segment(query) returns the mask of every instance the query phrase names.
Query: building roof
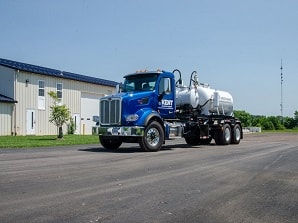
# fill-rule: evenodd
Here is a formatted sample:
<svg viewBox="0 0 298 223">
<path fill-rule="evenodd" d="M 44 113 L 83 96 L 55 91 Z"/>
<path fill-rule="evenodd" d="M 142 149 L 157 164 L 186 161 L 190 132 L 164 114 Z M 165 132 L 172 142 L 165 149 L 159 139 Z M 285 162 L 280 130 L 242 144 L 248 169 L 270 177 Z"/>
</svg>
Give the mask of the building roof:
<svg viewBox="0 0 298 223">
<path fill-rule="evenodd" d="M 16 103 L 18 102 L 13 99 L 4 95 L 0 94 L 0 102 L 15 103 Z"/>
<path fill-rule="evenodd" d="M 84 82 L 103 85 L 107 86 L 111 86 L 115 87 L 118 83 L 118 82 L 102 79 L 83 75 L 58 70 L 50 68 L 43 67 L 24 63 L 10 60 L 0 58 L 0 65 L 10 68 L 23 71 L 29 72 L 46 75 L 56 77 L 74 80 Z"/>
</svg>

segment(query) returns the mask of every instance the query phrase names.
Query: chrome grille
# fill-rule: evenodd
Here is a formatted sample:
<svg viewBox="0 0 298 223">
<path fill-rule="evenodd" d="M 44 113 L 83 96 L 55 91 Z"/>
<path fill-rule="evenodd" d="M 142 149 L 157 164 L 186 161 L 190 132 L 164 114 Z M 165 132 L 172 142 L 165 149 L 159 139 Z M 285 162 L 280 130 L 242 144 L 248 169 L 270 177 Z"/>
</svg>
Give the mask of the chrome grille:
<svg viewBox="0 0 298 223">
<path fill-rule="evenodd" d="M 119 98 L 104 98 L 100 100 L 100 121 L 102 125 L 120 125 L 121 123 L 121 99 Z"/>
</svg>

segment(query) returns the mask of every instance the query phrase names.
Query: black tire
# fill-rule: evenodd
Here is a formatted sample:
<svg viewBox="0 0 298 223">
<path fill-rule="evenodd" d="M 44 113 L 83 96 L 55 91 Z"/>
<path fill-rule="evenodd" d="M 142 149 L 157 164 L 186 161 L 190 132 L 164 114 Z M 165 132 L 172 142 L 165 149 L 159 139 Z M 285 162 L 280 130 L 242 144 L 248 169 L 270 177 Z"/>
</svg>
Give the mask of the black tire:
<svg viewBox="0 0 298 223">
<path fill-rule="evenodd" d="M 164 131 L 159 122 L 154 121 L 150 123 L 149 123 L 147 127 L 145 129 L 144 134 L 145 135 L 140 138 L 139 143 L 140 147 L 145 151 L 150 152 L 155 152 L 160 150 L 164 141 Z"/>
<path fill-rule="evenodd" d="M 107 149 L 111 149 L 113 150 L 117 149 L 121 146 L 122 142 L 122 141 L 112 138 L 114 137 L 99 136 L 99 139 L 102 146 Z"/>
<path fill-rule="evenodd" d="M 188 145 L 195 146 L 200 144 L 200 131 L 198 127 L 197 123 L 191 122 L 187 122 L 185 127 L 184 128 L 184 132 L 188 132 L 184 136 L 185 141 Z"/>
<path fill-rule="evenodd" d="M 231 144 L 238 144 L 240 143 L 241 135 L 241 128 L 239 124 L 236 124 L 233 129 L 232 135 Z"/>
<path fill-rule="evenodd" d="M 202 139 L 201 142 L 202 145 L 209 145 L 211 143 L 212 139 L 213 138 L 209 138 L 205 139 Z"/>
<path fill-rule="evenodd" d="M 214 138 L 216 145 L 220 145 L 219 135 L 221 131 L 222 130 L 218 130 L 214 131 Z"/>
<path fill-rule="evenodd" d="M 222 145 L 227 145 L 231 143 L 232 134 L 231 133 L 231 128 L 229 124 L 224 124 L 224 125 L 222 129 L 221 131 L 220 129 L 219 136 L 219 143 Z"/>
<path fill-rule="evenodd" d="M 186 135 L 185 140 L 188 145 L 195 146 L 200 144 L 200 140 L 199 136 L 191 135 L 192 136 L 187 136 Z"/>
</svg>

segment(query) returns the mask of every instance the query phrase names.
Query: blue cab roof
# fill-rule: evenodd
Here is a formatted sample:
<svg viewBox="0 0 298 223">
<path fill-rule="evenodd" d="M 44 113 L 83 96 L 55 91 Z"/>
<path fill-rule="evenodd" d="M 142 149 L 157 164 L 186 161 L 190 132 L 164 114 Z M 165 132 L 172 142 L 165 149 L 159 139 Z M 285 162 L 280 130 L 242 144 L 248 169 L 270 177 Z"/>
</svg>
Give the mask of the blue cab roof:
<svg viewBox="0 0 298 223">
<path fill-rule="evenodd" d="M 137 76 L 141 75 L 139 76 L 148 75 L 156 74 L 158 75 L 164 73 L 162 74 L 167 74 L 172 76 L 174 74 L 172 73 L 167 71 L 161 70 L 163 71 L 159 70 L 157 71 L 140 71 L 133 73 L 125 75 L 124 78 L 130 77 L 133 76 Z"/>
</svg>

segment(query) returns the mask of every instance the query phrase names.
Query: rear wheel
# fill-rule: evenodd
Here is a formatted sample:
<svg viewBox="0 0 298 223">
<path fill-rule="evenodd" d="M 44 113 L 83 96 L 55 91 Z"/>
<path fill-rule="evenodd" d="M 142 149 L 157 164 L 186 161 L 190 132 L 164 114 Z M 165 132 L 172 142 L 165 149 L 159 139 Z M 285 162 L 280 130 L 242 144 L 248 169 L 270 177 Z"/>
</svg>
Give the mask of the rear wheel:
<svg viewBox="0 0 298 223">
<path fill-rule="evenodd" d="M 164 141 L 164 132 L 162 127 L 159 122 L 153 121 L 146 127 L 144 132 L 144 136 L 140 138 L 139 143 L 141 148 L 145 151 L 151 152 L 155 152 L 160 150 Z"/>
<path fill-rule="evenodd" d="M 113 137 L 99 136 L 99 139 L 102 146 L 107 149 L 118 149 L 121 145 L 122 143 L 123 142 L 117 139 L 111 138 Z"/>
<path fill-rule="evenodd" d="M 233 131 L 231 143 L 234 144 L 238 144 L 240 143 L 241 135 L 241 128 L 239 124 L 236 124 L 233 129 Z"/>
<path fill-rule="evenodd" d="M 229 124 L 224 124 L 224 125 L 220 131 L 218 132 L 219 144 L 222 145 L 227 145 L 231 143 L 231 128 Z"/>
<path fill-rule="evenodd" d="M 193 135 L 189 136 L 185 136 L 185 140 L 188 145 L 194 146 L 199 145 L 200 141 L 200 140 L 199 136 Z"/>
<path fill-rule="evenodd" d="M 187 122 L 185 127 L 184 130 L 187 134 L 184 135 L 185 140 L 188 145 L 195 146 L 200 144 L 200 130 L 197 123 L 193 122 Z"/>
<path fill-rule="evenodd" d="M 219 135 L 221 130 L 217 130 L 215 131 L 214 132 L 214 138 L 216 145 L 220 145 Z"/>
<path fill-rule="evenodd" d="M 201 140 L 201 144 L 204 145 L 209 145 L 211 143 L 212 139 L 211 137 L 206 139 Z"/>
</svg>

